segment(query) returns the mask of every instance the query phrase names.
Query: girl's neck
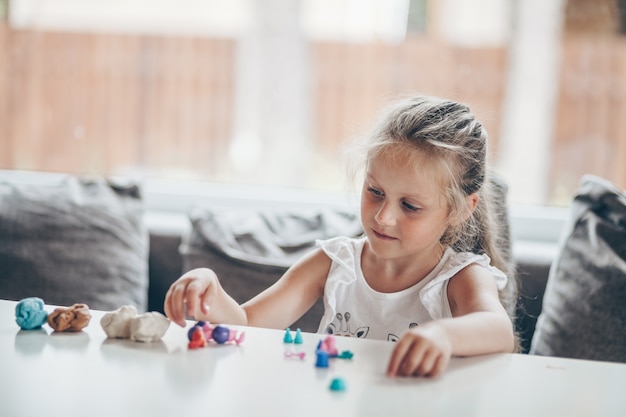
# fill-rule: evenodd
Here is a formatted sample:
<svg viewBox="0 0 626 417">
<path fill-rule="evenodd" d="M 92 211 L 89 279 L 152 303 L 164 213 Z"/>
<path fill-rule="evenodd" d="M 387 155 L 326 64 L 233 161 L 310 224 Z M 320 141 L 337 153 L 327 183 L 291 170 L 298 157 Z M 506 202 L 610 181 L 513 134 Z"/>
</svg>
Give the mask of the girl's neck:
<svg viewBox="0 0 626 417">
<path fill-rule="evenodd" d="M 390 259 L 384 259 L 377 256 L 369 247 L 366 241 L 361 258 L 361 267 L 365 280 L 371 288 L 377 291 L 387 293 L 397 292 L 411 287 L 419 282 L 429 275 L 432 270 L 436 267 L 442 258 L 445 251 L 444 247 L 438 243 L 430 250 L 415 254 L 409 257 Z"/>
</svg>

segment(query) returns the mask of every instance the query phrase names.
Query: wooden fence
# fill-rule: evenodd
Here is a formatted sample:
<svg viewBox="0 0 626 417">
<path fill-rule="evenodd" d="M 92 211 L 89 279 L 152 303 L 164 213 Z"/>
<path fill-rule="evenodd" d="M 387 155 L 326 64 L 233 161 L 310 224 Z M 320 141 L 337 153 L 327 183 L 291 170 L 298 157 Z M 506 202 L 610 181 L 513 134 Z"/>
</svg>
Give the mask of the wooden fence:
<svg viewBox="0 0 626 417">
<path fill-rule="evenodd" d="M 235 83 L 235 40 L 223 39 L 22 31 L 0 26 L 0 168 L 107 173 L 136 166 L 160 174 L 192 173 L 208 179 L 216 176 L 233 134 Z M 315 144 L 318 153 L 332 158 L 341 143 L 363 129 L 387 99 L 406 91 L 422 91 L 470 102 L 492 135 L 493 150 L 497 152 L 500 112 L 505 83 L 506 51 L 498 48 L 470 49 L 456 48 L 417 36 L 397 45 L 320 43 L 312 44 Z M 624 38 L 605 37 L 598 39 L 569 37 L 563 41 L 562 79 L 553 147 L 552 196 L 557 199 L 564 189 L 571 193 L 583 172 L 604 176 L 626 189 L 626 51 Z"/>
<path fill-rule="evenodd" d="M 207 39 L 64 33 L 4 30 L 0 35 L 3 56 L 0 71 L 2 140 L 0 144 L 0 164 L 5 168 L 31 169 L 78 172 L 110 172 L 121 167 L 183 166 L 192 170 L 210 166 L 230 137 L 233 94 L 233 41 Z"/>
</svg>

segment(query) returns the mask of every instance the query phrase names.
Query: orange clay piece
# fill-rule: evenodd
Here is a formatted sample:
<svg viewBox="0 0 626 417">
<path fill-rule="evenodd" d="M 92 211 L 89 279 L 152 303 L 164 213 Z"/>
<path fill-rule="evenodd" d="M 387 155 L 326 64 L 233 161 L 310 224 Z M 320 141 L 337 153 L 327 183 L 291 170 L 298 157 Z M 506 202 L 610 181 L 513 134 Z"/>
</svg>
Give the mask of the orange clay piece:
<svg viewBox="0 0 626 417">
<path fill-rule="evenodd" d="M 57 308 L 48 316 L 47 321 L 48 325 L 56 331 L 59 332 L 67 331 L 72 332 L 77 332 L 81 330 L 89 324 L 91 317 L 89 311 L 89 307 L 85 304 L 75 304 L 70 307 L 63 307 Z"/>
<path fill-rule="evenodd" d="M 201 348 L 207 346 L 207 342 L 204 333 L 201 328 L 197 328 L 191 335 L 191 339 L 188 344 L 188 348 L 193 349 Z"/>
</svg>

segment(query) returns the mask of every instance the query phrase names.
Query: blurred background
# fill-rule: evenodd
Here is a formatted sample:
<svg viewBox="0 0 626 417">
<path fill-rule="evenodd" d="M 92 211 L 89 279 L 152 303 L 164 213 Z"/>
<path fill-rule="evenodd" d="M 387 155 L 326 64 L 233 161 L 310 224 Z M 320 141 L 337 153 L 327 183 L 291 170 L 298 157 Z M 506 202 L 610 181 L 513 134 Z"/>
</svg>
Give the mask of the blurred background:
<svg viewBox="0 0 626 417">
<path fill-rule="evenodd" d="M 0 0 L 0 169 L 87 173 L 253 186 L 289 187 L 334 192 L 346 189 L 342 149 L 351 140 L 369 129 L 385 103 L 414 91 L 451 98 L 467 103 L 491 133 L 490 163 L 510 185 L 509 201 L 516 205 L 567 206 L 582 174 L 596 174 L 626 189 L 626 1 L 622 0 L 17 0 Z"/>
</svg>

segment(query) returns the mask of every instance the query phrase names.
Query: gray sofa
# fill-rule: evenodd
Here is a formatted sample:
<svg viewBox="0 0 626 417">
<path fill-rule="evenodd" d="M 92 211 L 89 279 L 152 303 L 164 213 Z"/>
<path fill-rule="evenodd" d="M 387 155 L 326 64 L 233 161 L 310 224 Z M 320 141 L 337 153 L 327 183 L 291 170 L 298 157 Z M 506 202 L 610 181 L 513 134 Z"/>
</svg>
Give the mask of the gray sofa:
<svg viewBox="0 0 626 417">
<path fill-rule="evenodd" d="M 315 240 L 340 234 L 355 235 L 360 234 L 360 225 L 355 215 L 341 208 L 321 205 L 307 210 L 285 208 L 241 211 L 199 205 L 187 214 L 153 213 L 146 209 L 138 186 L 98 178 L 84 178 L 39 173 L 25 177 L 3 170 L 0 174 L 0 298 L 17 300 L 30 296 L 39 296 L 47 303 L 62 305 L 84 302 L 96 309 L 111 310 L 126 304 L 135 304 L 140 311 L 163 311 L 164 296 L 171 283 L 185 271 L 198 266 L 209 266 L 217 271 L 226 289 L 239 301 L 244 301 L 270 284 L 298 257 L 309 250 Z M 524 351 L 528 351 L 541 305 L 552 259 L 543 252 L 534 257 L 531 251 L 515 254 L 520 286 L 517 325 Z M 319 303 L 294 326 L 306 331 L 315 331 L 323 307 Z"/>
</svg>

